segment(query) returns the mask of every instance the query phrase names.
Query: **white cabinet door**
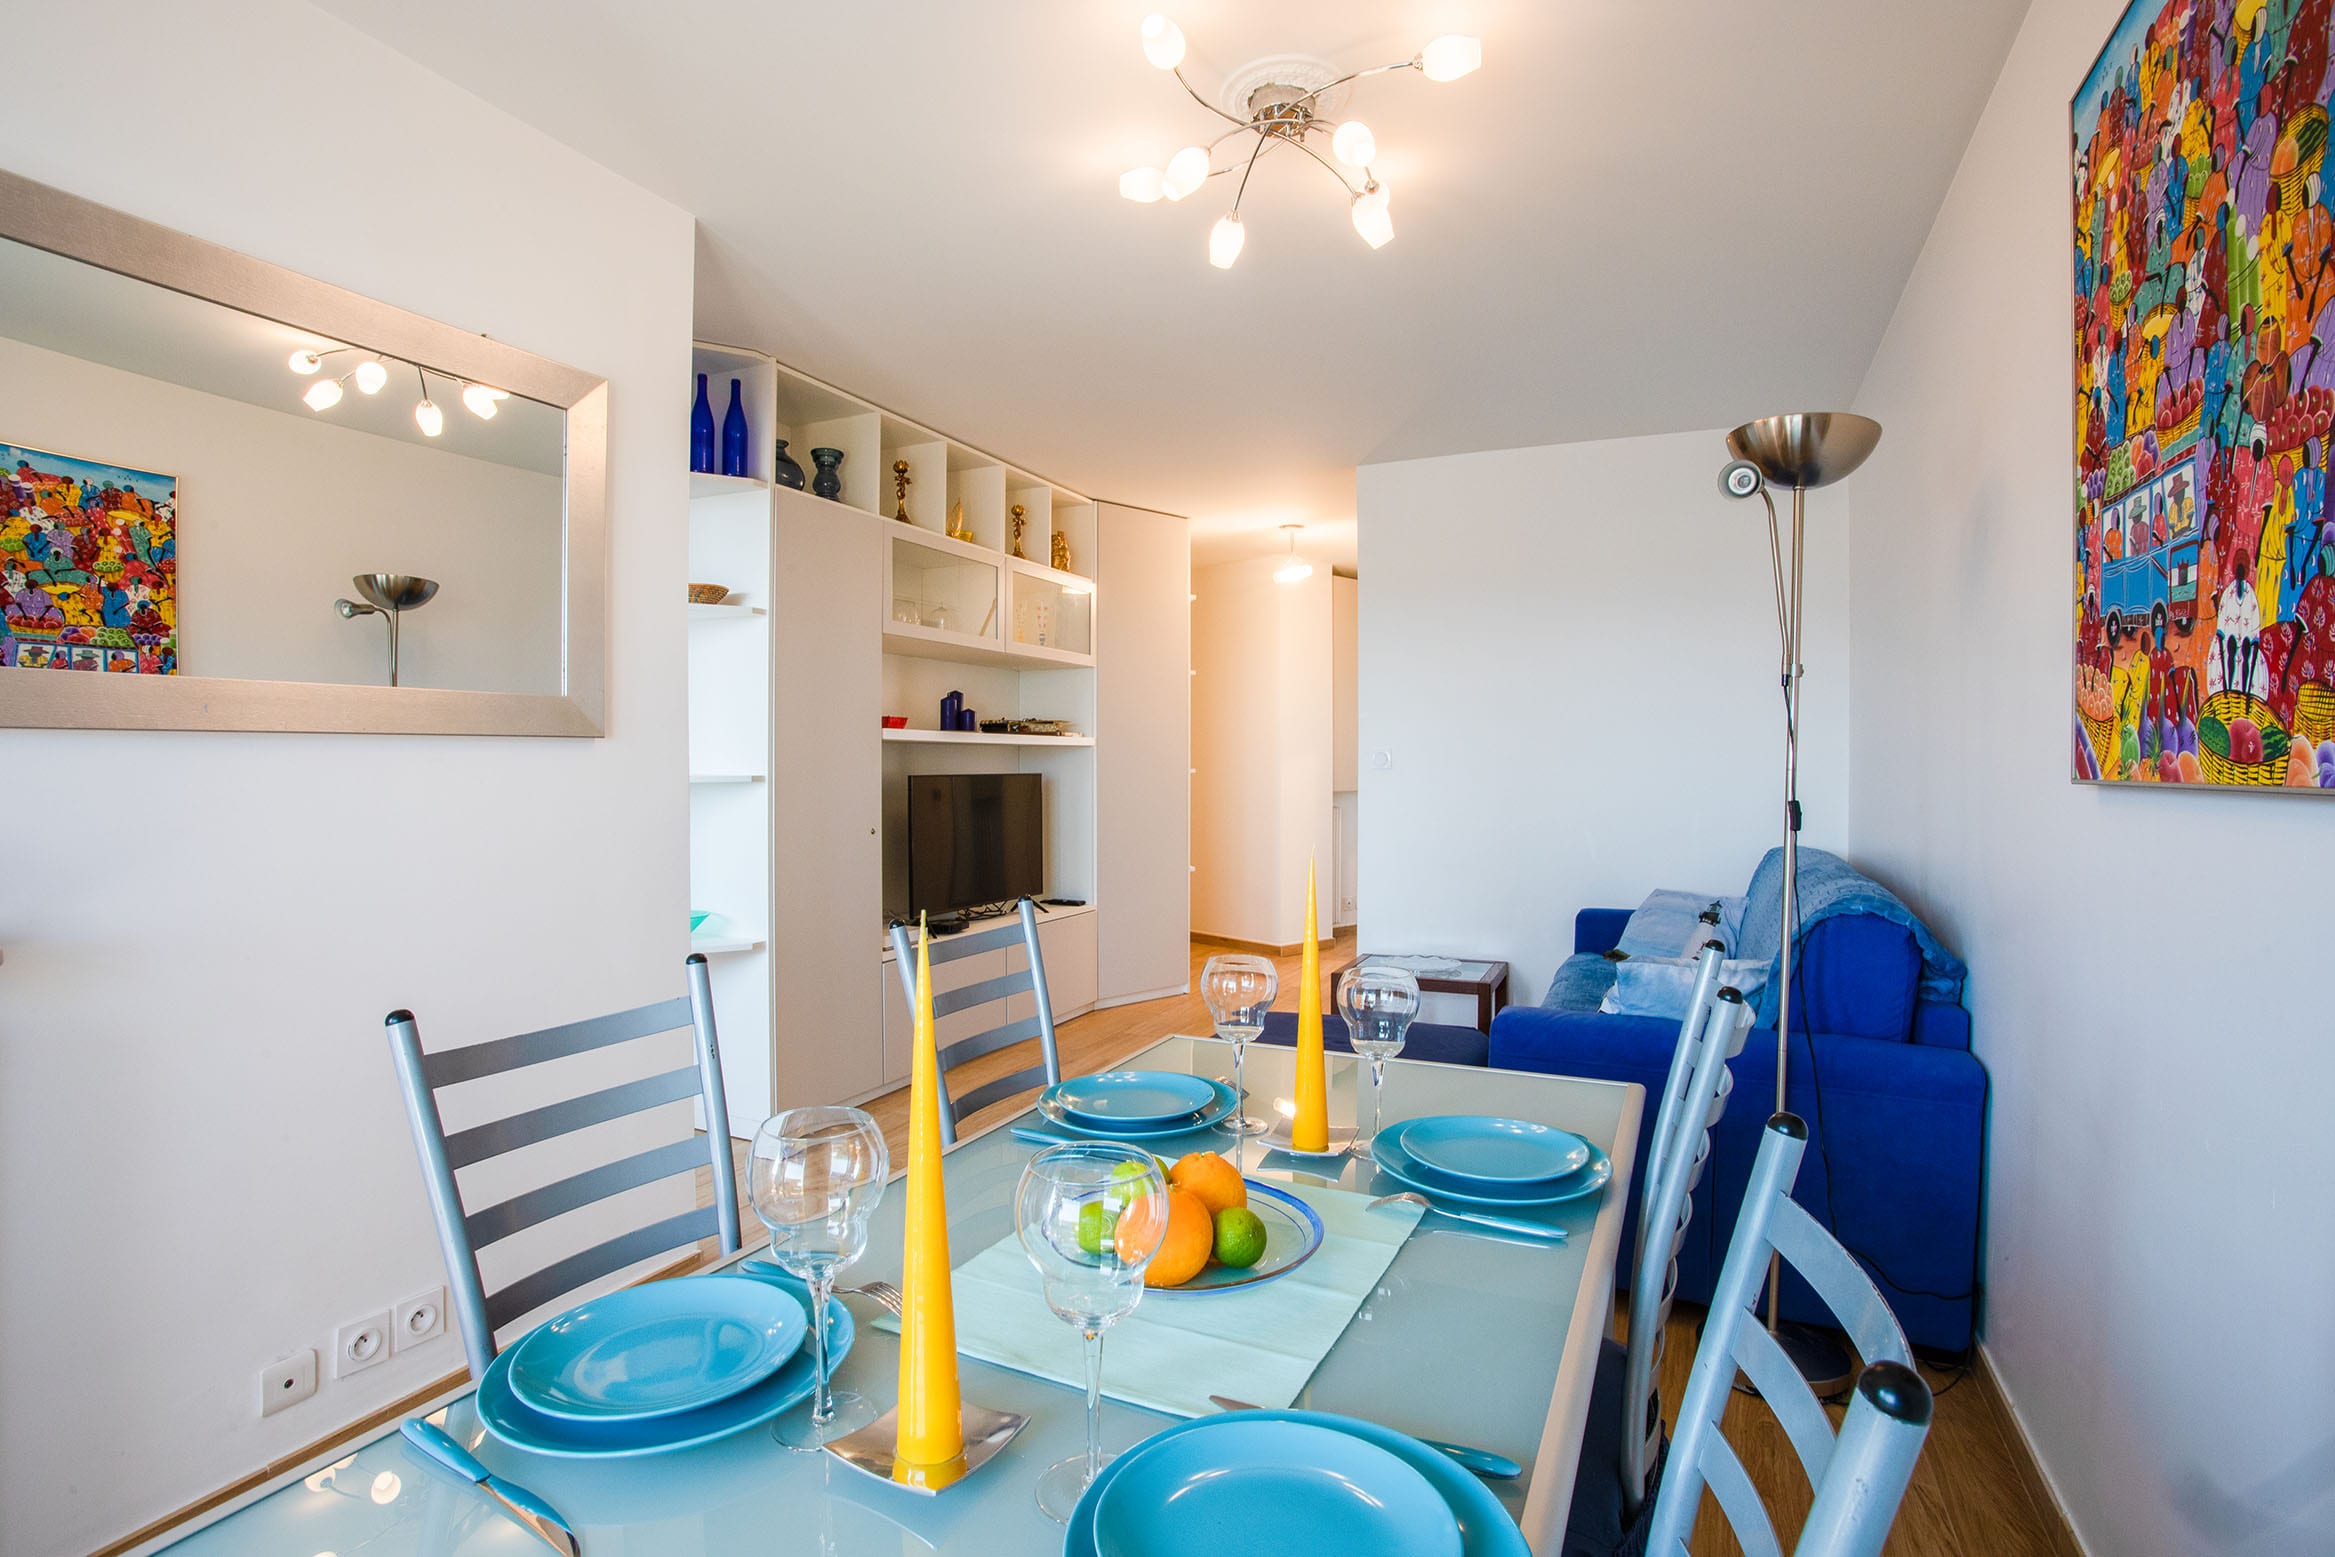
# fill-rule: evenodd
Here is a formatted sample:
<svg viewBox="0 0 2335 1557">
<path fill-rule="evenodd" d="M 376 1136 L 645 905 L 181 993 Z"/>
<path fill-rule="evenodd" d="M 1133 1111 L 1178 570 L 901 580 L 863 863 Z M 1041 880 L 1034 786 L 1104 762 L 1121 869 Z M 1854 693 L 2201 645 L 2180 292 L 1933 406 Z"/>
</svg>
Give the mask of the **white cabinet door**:
<svg viewBox="0 0 2335 1557">
<path fill-rule="evenodd" d="M 1053 1011 L 1058 1025 L 1092 1009 L 1097 999 L 1097 945 L 1099 911 L 1043 921 L 1038 930 Z M 1034 1013 L 1034 1001 L 1027 995 L 1012 997 L 1011 1014 L 1017 1019 Z M 1026 959 L 1019 945 L 1007 950 L 1009 971 L 1020 971 Z"/>
<path fill-rule="evenodd" d="M 906 1085 L 911 1071 L 912 1017 L 901 980 L 892 961 L 880 964 L 885 1083 L 891 1086 Z M 1007 973 L 1009 951 L 1000 949 L 937 965 L 932 970 L 934 991 L 939 994 Z M 994 1001 L 940 1017 L 936 1023 L 936 1045 L 943 1050 L 954 1041 L 1004 1025 L 1012 1017 L 1006 1005 Z M 1011 953 L 1019 967 L 1020 952 Z"/>
<path fill-rule="evenodd" d="M 884 557 L 879 525 L 804 495 L 774 493 L 772 622 L 776 656 L 773 704 L 774 910 L 771 940 L 775 973 L 775 1091 L 780 1107 L 835 1102 L 872 1093 L 886 1078 L 880 993 L 864 976 L 871 938 L 882 928 L 880 814 L 882 771 L 880 733 Z"/>
<path fill-rule="evenodd" d="M 1098 506 L 1099 542 L 1096 745 L 1098 857 L 1095 899 L 1096 997 L 1112 1001 L 1182 990 L 1189 983 L 1191 695 L 1190 544 L 1186 519 L 1105 502 Z"/>
</svg>

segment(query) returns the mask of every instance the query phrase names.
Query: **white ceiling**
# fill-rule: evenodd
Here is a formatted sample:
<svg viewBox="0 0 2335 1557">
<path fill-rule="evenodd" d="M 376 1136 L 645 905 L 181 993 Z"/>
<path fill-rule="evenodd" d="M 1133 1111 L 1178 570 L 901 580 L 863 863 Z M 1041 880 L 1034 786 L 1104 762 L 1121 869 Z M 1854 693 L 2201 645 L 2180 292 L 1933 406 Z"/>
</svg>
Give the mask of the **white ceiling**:
<svg viewBox="0 0 2335 1557">
<path fill-rule="evenodd" d="M 2027 3 L 2020 0 L 1191 0 L 773 3 L 769 0 L 317 0 L 326 9 L 697 215 L 699 333 L 770 349 L 789 362 L 1088 493 L 1191 515 L 1201 562 L 1279 549 L 1278 523 L 1307 522 L 1317 548 L 1351 561 L 1354 466 L 1378 460 L 1730 424 L 1760 413 L 1843 404 L 1856 389 Z M 1323 170 L 1286 151 L 1261 163 L 1243 206 L 1248 248 L 1229 273 L 1205 263 L 1205 233 L 1229 202 L 1218 179 L 1179 206 L 1121 201 L 1116 177 L 1222 127 L 1141 57 L 1138 21 L 1163 4 L 1191 40 L 1186 72 L 1205 94 L 1259 55 L 1303 52 L 1345 69 L 1408 58 L 1427 37 L 1458 30 L 1483 37 L 1482 72 L 1444 85 L 1404 72 L 1357 84 L 1345 111 L 1376 129 L 1398 236 L 1375 254 L 1358 241 Z"/>
</svg>

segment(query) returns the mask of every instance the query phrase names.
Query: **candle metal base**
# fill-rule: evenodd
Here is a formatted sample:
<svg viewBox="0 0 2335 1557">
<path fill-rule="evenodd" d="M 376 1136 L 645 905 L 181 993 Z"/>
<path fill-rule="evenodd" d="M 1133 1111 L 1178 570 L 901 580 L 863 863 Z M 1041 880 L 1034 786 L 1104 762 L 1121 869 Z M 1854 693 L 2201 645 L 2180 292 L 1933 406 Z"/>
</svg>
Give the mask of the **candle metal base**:
<svg viewBox="0 0 2335 1557">
<path fill-rule="evenodd" d="M 826 1444 L 826 1451 L 865 1475 L 921 1495 L 933 1496 L 970 1476 L 1014 1438 L 1029 1420 L 1026 1415 L 992 1410 L 966 1402 L 959 1407 L 964 1446 L 958 1457 L 936 1465 L 911 1465 L 897 1459 L 898 1413 L 896 1406 L 867 1427 Z"/>
</svg>

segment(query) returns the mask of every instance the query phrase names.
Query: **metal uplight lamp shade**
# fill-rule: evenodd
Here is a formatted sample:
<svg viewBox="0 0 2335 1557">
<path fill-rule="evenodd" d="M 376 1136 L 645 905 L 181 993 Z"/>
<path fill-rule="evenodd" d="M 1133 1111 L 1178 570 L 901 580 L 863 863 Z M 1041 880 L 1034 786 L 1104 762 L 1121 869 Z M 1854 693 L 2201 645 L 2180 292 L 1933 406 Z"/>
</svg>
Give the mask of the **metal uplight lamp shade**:
<svg viewBox="0 0 2335 1557">
<path fill-rule="evenodd" d="M 427 604 L 440 589 L 437 581 L 418 576 L 384 573 L 354 575 L 351 583 L 364 598 L 363 604 L 345 598 L 334 601 L 334 608 L 346 620 L 362 615 L 382 615 L 387 621 L 388 633 L 389 686 L 399 686 L 400 626 L 402 614 Z"/>
<path fill-rule="evenodd" d="M 1841 412 L 1811 412 L 1770 416 L 1742 425 L 1727 436 L 1732 461 L 1721 471 L 1721 490 L 1735 500 L 1758 495 L 1766 506 L 1781 650 L 1781 683 L 1786 719 L 1783 861 L 1776 1070 L 1776 1110 L 1787 1110 L 1788 1047 L 1798 915 L 1797 892 L 1797 838 L 1802 818 L 1797 789 L 1801 654 L 1805 492 L 1837 482 L 1852 473 L 1873 453 L 1883 429 L 1869 418 Z M 1827 1337 L 1778 1333 L 1820 1395 L 1847 1386 L 1849 1366 Z M 1789 556 L 1781 548 L 1778 519 L 1769 488 L 1781 486 L 1792 492 Z M 1767 1317 L 1771 1332 L 1779 1332 L 1780 1265 L 1771 1258 Z"/>
</svg>

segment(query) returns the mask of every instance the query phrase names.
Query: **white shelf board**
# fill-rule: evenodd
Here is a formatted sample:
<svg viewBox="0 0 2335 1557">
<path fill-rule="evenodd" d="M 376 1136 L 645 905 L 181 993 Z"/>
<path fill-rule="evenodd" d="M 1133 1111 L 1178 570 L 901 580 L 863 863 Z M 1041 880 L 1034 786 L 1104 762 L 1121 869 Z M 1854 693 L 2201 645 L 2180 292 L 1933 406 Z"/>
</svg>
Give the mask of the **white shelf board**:
<svg viewBox="0 0 2335 1557">
<path fill-rule="evenodd" d="M 763 607 L 729 604 L 706 605 L 692 602 L 688 604 L 689 617 L 696 620 L 739 620 L 761 617 L 767 614 Z"/>
<path fill-rule="evenodd" d="M 765 782 L 765 775 L 758 773 L 691 773 L 689 782 L 694 785 L 734 785 L 760 783 Z"/>
<path fill-rule="evenodd" d="M 1094 581 L 1086 576 L 1053 568 L 1049 565 L 1007 555 L 1004 560 L 1014 571 L 1036 579 L 1054 583 L 1068 593 L 1093 595 L 1096 589 Z"/>
<path fill-rule="evenodd" d="M 762 949 L 767 944 L 763 939 L 733 935 L 706 936 L 697 935 L 690 937 L 690 948 L 693 952 L 714 955 L 748 952 Z"/>
<path fill-rule="evenodd" d="M 713 473 L 692 471 L 690 477 L 690 497 L 694 499 L 725 496 L 742 493 L 766 491 L 771 483 L 754 477 L 736 477 Z"/>
<path fill-rule="evenodd" d="M 949 731 L 906 729 L 885 729 L 881 731 L 883 741 L 914 744 L 949 744 L 1068 747 L 1091 747 L 1096 743 L 1093 736 L 1053 736 L 965 731 Z"/>
<path fill-rule="evenodd" d="M 1038 916 L 1041 927 L 1053 921 L 1096 913 L 1096 905 L 1091 901 L 1083 904 L 1065 907 L 1039 906 Z M 1010 912 L 969 920 L 963 933 L 970 934 L 1014 923 L 1018 915 Z M 881 962 L 888 964 L 895 960 L 888 930 L 883 937 L 880 952 Z M 956 937 L 935 936 L 936 946 Z"/>
<path fill-rule="evenodd" d="M 904 624 L 887 624 L 884 631 L 884 653 L 962 663 L 1020 669 L 1050 666 L 1092 667 L 1095 663 L 1093 655 L 1031 645 L 1005 644 L 997 639 Z"/>
</svg>

